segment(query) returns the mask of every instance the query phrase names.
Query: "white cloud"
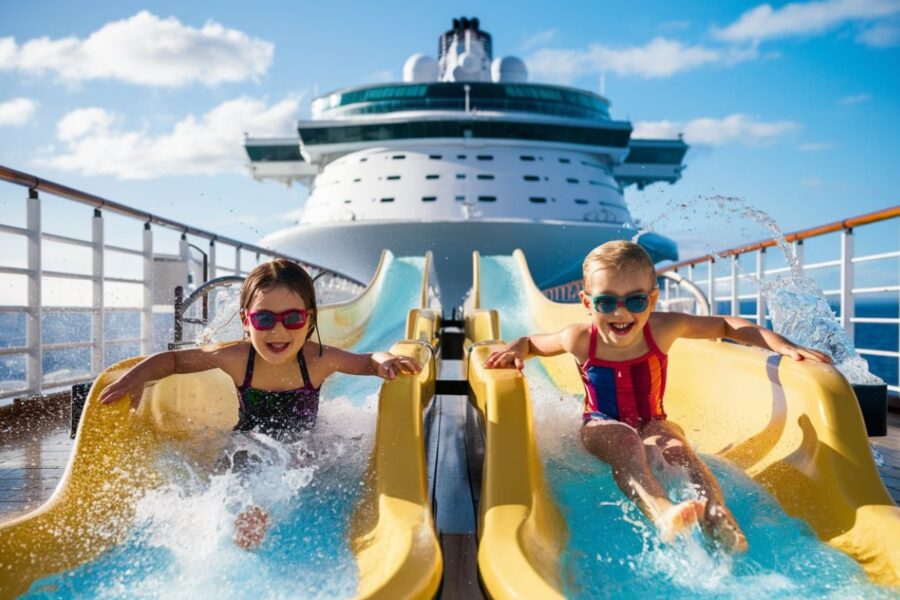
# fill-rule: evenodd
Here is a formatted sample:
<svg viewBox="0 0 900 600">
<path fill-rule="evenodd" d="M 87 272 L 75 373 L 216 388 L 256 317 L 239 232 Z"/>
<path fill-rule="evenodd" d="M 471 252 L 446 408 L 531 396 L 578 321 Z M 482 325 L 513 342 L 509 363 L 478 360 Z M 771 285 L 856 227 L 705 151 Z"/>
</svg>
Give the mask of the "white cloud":
<svg viewBox="0 0 900 600">
<path fill-rule="evenodd" d="M 865 45 L 874 48 L 888 48 L 900 45 L 900 25 L 888 23 L 878 23 L 864 30 L 857 36 L 856 40 Z"/>
<path fill-rule="evenodd" d="M 36 111 L 38 104 L 36 101 L 28 98 L 20 97 L 5 101 L 0 103 L 0 127 L 5 126 L 20 127 L 25 125 L 32 117 Z"/>
<path fill-rule="evenodd" d="M 526 51 L 538 47 L 542 47 L 551 43 L 558 35 L 559 31 L 555 28 L 536 33 L 525 39 L 521 45 L 521 49 Z"/>
<path fill-rule="evenodd" d="M 822 179 L 817 177 L 809 177 L 801 179 L 800 183 L 804 187 L 812 189 L 817 189 L 822 187 L 823 183 Z"/>
<path fill-rule="evenodd" d="M 869 94 L 863 93 L 859 93 L 861 94 L 849 95 L 841 98 L 837 101 L 843 105 L 852 105 L 870 101 L 872 98 Z"/>
<path fill-rule="evenodd" d="M 670 138 L 682 133 L 687 144 L 718 146 L 736 142 L 751 145 L 775 142 L 785 135 L 799 129 L 801 124 L 790 121 L 780 121 L 768 122 L 758 121 L 746 115 L 736 113 L 720 119 L 712 118 L 698 118 L 685 123 L 665 120 L 652 122 L 637 122 L 631 137 L 638 139 L 657 138 Z"/>
<path fill-rule="evenodd" d="M 798 149 L 802 151 L 810 152 L 830 150 L 836 148 L 835 144 L 828 142 L 811 142 L 798 145 Z"/>
<path fill-rule="evenodd" d="M 590 74 L 595 75 L 609 71 L 625 76 L 634 75 L 646 78 L 662 78 L 710 64 L 733 64 L 758 57 L 756 47 L 719 49 L 700 46 L 686 46 L 680 42 L 658 36 L 645 45 L 623 48 L 612 48 L 594 43 L 584 50 L 541 49 L 526 59 L 530 72 L 542 80 L 559 83 L 570 83 L 579 76 Z"/>
<path fill-rule="evenodd" d="M 754 41 L 799 35 L 811 35 L 818 34 L 837 27 L 847 22 L 883 18 L 900 12 L 900 0 L 824 0 L 820 1 L 790 3 L 774 10 L 770 4 L 761 4 L 745 12 L 733 23 L 721 29 L 714 29 L 714 35 L 720 39 L 735 42 L 742 41 Z"/>
<path fill-rule="evenodd" d="M 118 126 L 122 117 L 100 108 L 82 108 L 67 114 L 58 124 L 58 137 L 66 146 L 64 153 L 39 159 L 38 164 L 68 171 L 75 171 L 87 175 L 109 175 L 122 179 L 148 179 L 171 175 L 209 175 L 228 172 L 242 172 L 246 161 L 243 145 L 244 132 L 260 136 L 284 136 L 292 134 L 300 102 L 300 97 L 292 97 L 269 106 L 263 101 L 245 97 L 224 102 L 198 118 L 191 114 L 175 124 L 170 132 L 154 136 L 146 126 L 138 130 L 124 130 Z"/>
<path fill-rule="evenodd" d="M 252 38 L 237 30 L 228 29 L 211 20 L 199 29 L 184 25 L 176 17 L 162 19 L 146 11 L 142 11 L 129 18 L 108 23 L 84 39 L 73 37 L 51 39 L 47 37 L 35 38 L 18 45 L 14 38 L 0 38 L 0 70 L 15 70 L 32 75 L 55 73 L 62 81 L 71 82 L 104 79 L 117 80 L 138 85 L 176 87 L 198 82 L 207 85 L 240 81 L 260 76 L 266 72 L 272 61 L 273 45 L 263 40 Z"/>
</svg>

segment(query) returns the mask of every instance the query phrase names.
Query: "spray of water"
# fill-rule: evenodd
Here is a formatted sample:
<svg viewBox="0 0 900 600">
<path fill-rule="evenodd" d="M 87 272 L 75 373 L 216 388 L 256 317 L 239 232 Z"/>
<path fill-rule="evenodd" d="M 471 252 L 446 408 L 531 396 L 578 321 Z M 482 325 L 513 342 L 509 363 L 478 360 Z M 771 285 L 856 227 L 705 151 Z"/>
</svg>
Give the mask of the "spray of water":
<svg viewBox="0 0 900 600">
<path fill-rule="evenodd" d="M 650 221 L 648 225 L 633 237 L 634 242 L 658 224 L 679 220 L 698 231 L 701 226 L 707 226 L 708 219 L 692 220 L 698 209 L 696 202 L 711 209 L 714 216 L 726 217 L 730 226 L 738 227 L 747 223 L 760 225 L 769 233 L 790 267 L 787 275 L 766 281 L 759 281 L 754 274 L 749 274 L 762 291 L 774 330 L 796 343 L 822 351 L 831 356 L 837 369 L 853 384 L 880 384 L 884 382 L 869 371 L 867 361 L 856 352 L 853 342 L 841 326 L 818 284 L 805 274 L 792 246 L 787 241 L 777 221 L 766 212 L 754 207 L 742 198 L 722 195 L 696 197 L 691 205 L 680 203 L 668 207 L 666 212 Z M 712 248 L 706 248 L 709 255 L 718 256 Z"/>
</svg>

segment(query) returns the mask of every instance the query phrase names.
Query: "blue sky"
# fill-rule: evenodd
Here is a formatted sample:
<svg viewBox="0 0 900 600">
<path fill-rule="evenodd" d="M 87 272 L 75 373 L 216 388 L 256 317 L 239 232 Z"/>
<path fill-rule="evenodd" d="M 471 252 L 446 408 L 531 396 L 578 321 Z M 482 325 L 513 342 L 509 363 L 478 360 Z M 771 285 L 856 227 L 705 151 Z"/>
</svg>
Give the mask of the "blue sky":
<svg viewBox="0 0 900 600">
<path fill-rule="evenodd" d="M 242 135 L 292 135 L 292 121 L 308 116 L 312 95 L 351 84 L 401 79 L 403 61 L 414 52 L 436 55 L 437 38 L 455 16 L 476 16 L 493 36 L 495 56 L 516 55 L 526 60 L 532 81 L 561 83 L 599 92 L 602 78 L 614 118 L 631 120 L 639 134 L 671 136 L 681 131 L 692 146 L 682 182 L 625 193 L 634 214 L 682 243 L 683 257 L 704 249 L 704 245 L 732 246 L 762 237 L 762 230 L 674 208 L 717 194 L 735 196 L 773 215 L 787 232 L 900 204 L 897 140 L 900 129 L 900 0 L 831 0 L 790 3 L 649 1 L 476 3 L 362 2 L 73 3 L 52 1 L 32 3 L 0 1 L 0 163 L 165 216 L 251 242 L 294 221 L 306 190 L 252 181 L 243 164 Z M 0 202 L 12 203 L 9 186 L 1 186 Z M 897 226 L 887 230 L 891 249 L 896 248 Z"/>
</svg>

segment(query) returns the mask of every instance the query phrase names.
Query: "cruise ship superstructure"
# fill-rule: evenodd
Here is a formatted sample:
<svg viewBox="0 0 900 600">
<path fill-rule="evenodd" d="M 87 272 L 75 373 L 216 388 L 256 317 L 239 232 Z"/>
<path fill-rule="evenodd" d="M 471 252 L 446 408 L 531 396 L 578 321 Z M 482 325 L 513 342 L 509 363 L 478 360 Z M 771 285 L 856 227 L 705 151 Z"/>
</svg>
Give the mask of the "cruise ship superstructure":
<svg viewBox="0 0 900 600">
<path fill-rule="evenodd" d="M 418 53 L 405 62 L 402 83 L 362 85 L 344 88 L 313 99 L 310 120 L 297 122 L 297 138 L 247 138 L 245 144 L 253 177 L 306 185 L 311 190 L 298 224 L 269 236 L 264 242 L 279 251 L 316 262 L 365 280 L 374 271 L 381 249 L 388 248 L 398 255 L 419 255 L 432 250 L 445 305 L 456 305 L 470 285 L 471 253 L 508 254 L 517 247 L 524 250 L 539 286 L 549 287 L 579 278 L 582 259 L 591 248 L 610 239 L 631 238 L 637 230 L 622 193 L 626 186 L 678 181 L 688 146 L 681 140 L 631 140 L 631 122 L 611 119 L 608 99 L 594 93 L 563 86 L 528 83 L 525 62 L 515 57 L 493 58 L 491 35 L 480 29 L 478 19 L 462 18 L 440 36 L 438 60 Z M 649 233 L 640 239 L 657 261 L 678 258 L 674 241 Z"/>
</svg>

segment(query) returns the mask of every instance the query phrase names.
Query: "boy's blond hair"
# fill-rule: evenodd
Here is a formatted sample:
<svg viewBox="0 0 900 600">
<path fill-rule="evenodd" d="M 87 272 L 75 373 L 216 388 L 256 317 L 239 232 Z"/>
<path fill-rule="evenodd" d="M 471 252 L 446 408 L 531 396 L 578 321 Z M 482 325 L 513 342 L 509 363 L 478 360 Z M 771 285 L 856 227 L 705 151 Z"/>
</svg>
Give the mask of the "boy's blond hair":
<svg viewBox="0 0 900 600">
<path fill-rule="evenodd" d="M 645 249 L 638 244 L 630 241 L 617 240 L 607 242 L 595 248 L 588 254 L 583 263 L 583 276 L 584 284 L 587 285 L 589 276 L 594 272 L 605 269 L 613 269 L 620 272 L 645 271 L 655 286 L 656 278 L 656 271 L 654 263 Z"/>
</svg>

